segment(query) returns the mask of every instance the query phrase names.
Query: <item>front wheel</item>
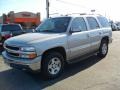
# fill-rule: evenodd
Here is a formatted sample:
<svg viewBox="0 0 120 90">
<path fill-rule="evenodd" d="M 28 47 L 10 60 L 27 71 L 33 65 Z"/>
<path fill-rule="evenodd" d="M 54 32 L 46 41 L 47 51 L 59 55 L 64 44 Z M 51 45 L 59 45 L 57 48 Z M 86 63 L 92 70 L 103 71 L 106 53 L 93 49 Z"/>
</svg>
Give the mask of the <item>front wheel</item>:
<svg viewBox="0 0 120 90">
<path fill-rule="evenodd" d="M 102 58 L 106 56 L 108 52 L 108 44 L 107 40 L 102 40 L 101 43 L 99 50 L 99 53 L 97 55 Z"/>
<path fill-rule="evenodd" d="M 62 73 L 64 65 L 64 59 L 62 55 L 60 53 L 56 52 L 50 52 L 43 57 L 42 66 L 42 74 L 45 80 L 46 79 L 52 79 L 57 77 Z"/>
</svg>

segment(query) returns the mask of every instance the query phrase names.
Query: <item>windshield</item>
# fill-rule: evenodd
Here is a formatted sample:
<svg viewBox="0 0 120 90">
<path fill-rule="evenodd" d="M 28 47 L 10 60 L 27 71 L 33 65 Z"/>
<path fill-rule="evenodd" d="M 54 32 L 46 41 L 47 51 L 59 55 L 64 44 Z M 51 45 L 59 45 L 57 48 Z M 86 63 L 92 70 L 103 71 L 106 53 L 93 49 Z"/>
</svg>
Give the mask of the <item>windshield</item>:
<svg viewBox="0 0 120 90">
<path fill-rule="evenodd" d="M 17 25 L 3 25 L 2 27 L 2 31 L 17 31 L 22 29 Z"/>
<path fill-rule="evenodd" d="M 36 31 L 39 32 L 48 32 L 57 33 L 61 33 L 66 32 L 69 22 L 71 18 L 69 17 L 60 17 L 58 18 L 51 18 L 44 21 L 46 22 L 44 22 L 37 27 Z"/>
</svg>

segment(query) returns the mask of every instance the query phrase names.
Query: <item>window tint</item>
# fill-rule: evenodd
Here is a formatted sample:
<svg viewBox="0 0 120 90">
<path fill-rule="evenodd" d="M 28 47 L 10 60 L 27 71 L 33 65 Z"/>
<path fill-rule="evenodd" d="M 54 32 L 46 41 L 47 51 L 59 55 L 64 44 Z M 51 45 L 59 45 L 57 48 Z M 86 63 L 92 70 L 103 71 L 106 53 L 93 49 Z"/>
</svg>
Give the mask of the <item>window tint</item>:
<svg viewBox="0 0 120 90">
<path fill-rule="evenodd" d="M 87 19 L 90 29 L 95 29 L 99 28 L 99 26 L 95 18 L 91 17 L 87 17 Z"/>
<path fill-rule="evenodd" d="M 3 25 L 2 27 L 2 31 L 17 31 L 22 29 L 17 25 Z"/>
<path fill-rule="evenodd" d="M 110 25 L 108 21 L 105 17 L 97 17 L 99 21 L 103 28 L 104 27 L 109 27 Z"/>
<path fill-rule="evenodd" d="M 75 18 L 72 23 L 72 27 L 74 29 L 72 30 L 77 29 L 81 31 L 86 31 L 87 29 L 86 24 L 83 18 L 81 17 L 77 18 Z"/>
<path fill-rule="evenodd" d="M 39 32 L 44 32 L 57 33 L 61 33 L 66 32 L 68 26 L 71 19 L 71 17 L 61 17 L 57 18 L 51 18 L 46 20 L 41 24 L 38 26 L 36 30 Z"/>
</svg>

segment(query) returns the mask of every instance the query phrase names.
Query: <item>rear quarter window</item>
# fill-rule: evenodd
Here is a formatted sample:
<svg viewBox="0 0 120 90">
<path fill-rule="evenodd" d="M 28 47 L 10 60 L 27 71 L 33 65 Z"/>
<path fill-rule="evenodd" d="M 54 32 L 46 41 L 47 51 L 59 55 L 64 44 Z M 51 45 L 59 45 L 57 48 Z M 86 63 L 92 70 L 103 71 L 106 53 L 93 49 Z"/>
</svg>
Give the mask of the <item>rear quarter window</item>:
<svg viewBox="0 0 120 90">
<path fill-rule="evenodd" d="M 110 27 L 110 25 L 108 21 L 105 17 L 97 17 L 102 27 Z"/>
</svg>

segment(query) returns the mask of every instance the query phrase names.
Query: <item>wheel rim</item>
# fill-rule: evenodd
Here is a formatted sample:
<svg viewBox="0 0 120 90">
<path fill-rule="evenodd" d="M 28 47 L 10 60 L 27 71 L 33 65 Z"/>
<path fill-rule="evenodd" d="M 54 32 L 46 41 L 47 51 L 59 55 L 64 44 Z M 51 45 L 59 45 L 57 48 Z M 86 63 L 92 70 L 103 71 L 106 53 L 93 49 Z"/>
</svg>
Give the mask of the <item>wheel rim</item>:
<svg viewBox="0 0 120 90">
<path fill-rule="evenodd" d="M 107 45 L 105 42 L 102 47 L 102 53 L 104 56 L 107 52 L 107 48 L 108 50 Z"/>
<path fill-rule="evenodd" d="M 55 57 L 56 58 L 53 58 L 49 61 L 48 66 L 48 70 L 50 74 L 54 75 L 58 73 L 59 73 L 59 72 L 61 68 L 61 60 L 59 58 Z"/>
</svg>

